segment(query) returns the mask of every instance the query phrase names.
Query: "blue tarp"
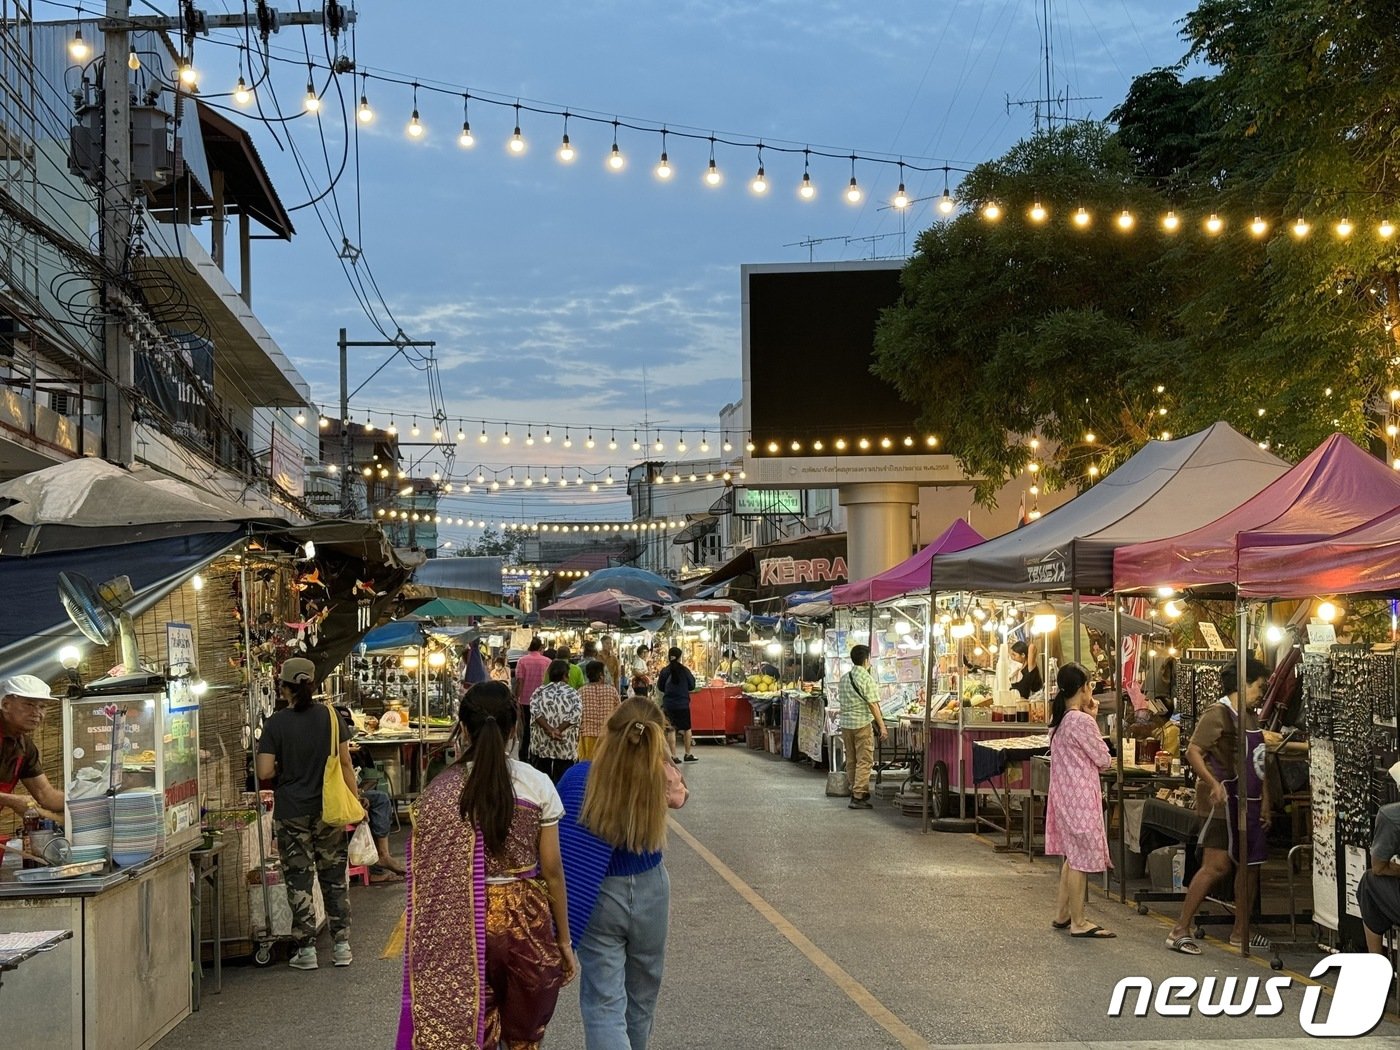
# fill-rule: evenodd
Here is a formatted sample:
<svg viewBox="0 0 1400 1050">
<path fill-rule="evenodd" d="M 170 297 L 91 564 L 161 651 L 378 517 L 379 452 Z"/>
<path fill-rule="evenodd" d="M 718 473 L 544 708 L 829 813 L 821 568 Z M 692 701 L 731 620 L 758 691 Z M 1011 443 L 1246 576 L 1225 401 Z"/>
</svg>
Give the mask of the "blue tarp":
<svg viewBox="0 0 1400 1050">
<path fill-rule="evenodd" d="M 362 638 L 360 644 L 366 652 L 384 651 L 425 644 L 425 637 L 422 623 L 413 621 L 392 621 L 373 629 Z"/>
</svg>

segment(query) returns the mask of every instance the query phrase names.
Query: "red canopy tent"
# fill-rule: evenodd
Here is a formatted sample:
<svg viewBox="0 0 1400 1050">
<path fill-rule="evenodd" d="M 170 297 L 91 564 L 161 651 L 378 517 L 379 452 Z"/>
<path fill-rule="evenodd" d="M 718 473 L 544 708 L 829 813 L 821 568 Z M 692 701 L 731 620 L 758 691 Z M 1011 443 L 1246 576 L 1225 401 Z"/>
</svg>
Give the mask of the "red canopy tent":
<svg viewBox="0 0 1400 1050">
<path fill-rule="evenodd" d="M 878 602 L 916 591 L 928 591 L 931 581 L 931 563 L 940 554 L 960 551 L 984 542 L 984 538 L 962 519 L 956 519 L 939 537 L 908 559 L 872 577 L 832 587 L 832 606 L 851 606 Z"/>
<path fill-rule="evenodd" d="M 1356 528 L 1333 537 L 1305 544 L 1254 546 L 1241 551 L 1239 561 L 1239 593 L 1248 597 L 1300 598 L 1318 595 L 1400 592 L 1400 506 Z"/>
<path fill-rule="evenodd" d="M 1344 435 L 1334 434 L 1296 466 L 1244 503 L 1209 524 L 1175 537 L 1122 547 L 1114 553 L 1114 586 L 1119 592 L 1169 586 L 1179 589 L 1227 588 L 1237 584 L 1243 552 L 1255 546 L 1285 547 L 1322 541 L 1363 524 L 1400 505 L 1400 474 L 1356 446 Z"/>
</svg>

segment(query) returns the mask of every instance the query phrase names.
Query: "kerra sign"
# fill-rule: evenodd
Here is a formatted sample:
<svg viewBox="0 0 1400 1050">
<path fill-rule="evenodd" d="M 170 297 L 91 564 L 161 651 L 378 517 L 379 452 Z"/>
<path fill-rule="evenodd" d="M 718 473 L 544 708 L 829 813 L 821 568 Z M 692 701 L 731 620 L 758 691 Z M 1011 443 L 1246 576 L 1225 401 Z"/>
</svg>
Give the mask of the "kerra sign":
<svg viewBox="0 0 1400 1050">
<path fill-rule="evenodd" d="M 848 574 L 846 560 L 841 555 L 831 559 L 826 558 L 796 559 L 791 557 L 769 558 L 761 560 L 759 564 L 759 586 L 764 587 L 778 587 L 809 583 L 833 584 L 846 581 Z"/>
<path fill-rule="evenodd" d="M 1027 583 L 1038 586 L 1057 585 L 1066 583 L 1068 575 L 1067 559 L 1063 553 L 1057 550 L 1052 550 L 1038 560 L 1026 561 Z"/>
</svg>

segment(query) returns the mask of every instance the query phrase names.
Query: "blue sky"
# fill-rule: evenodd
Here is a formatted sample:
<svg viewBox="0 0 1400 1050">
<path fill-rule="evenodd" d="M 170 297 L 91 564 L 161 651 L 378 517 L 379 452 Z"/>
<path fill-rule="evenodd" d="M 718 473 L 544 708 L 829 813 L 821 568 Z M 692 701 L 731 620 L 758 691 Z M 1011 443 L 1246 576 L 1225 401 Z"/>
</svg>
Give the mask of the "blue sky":
<svg viewBox="0 0 1400 1050">
<path fill-rule="evenodd" d="M 336 188 L 341 220 L 325 201 L 330 240 L 309 208 L 294 213 L 299 235 L 291 245 L 266 241 L 257 248 L 254 305 L 263 321 L 307 376 L 317 399 L 334 404 L 336 330 L 344 324 L 354 339 L 378 337 L 353 297 L 335 256 L 340 220 L 367 257 L 393 314 L 413 339 L 435 339 L 448 415 L 453 421 L 501 418 L 618 428 L 620 451 L 536 446 L 467 443 L 457 465 L 626 465 L 632 428 L 646 415 L 668 427 L 713 428 L 719 408 L 740 396 L 740 264 L 808 259 L 805 239 L 836 238 L 810 249 L 817 260 L 899 255 L 931 218 L 928 201 L 900 216 L 886 207 L 899 178 L 895 167 L 857 166 L 866 200 L 856 207 L 842 200 L 851 162 L 813 159 L 816 201 L 797 199 L 802 159 L 765 152 L 769 194 L 756 199 L 747 188 L 758 162 L 755 149 L 719 148 L 722 188 L 704 186 L 707 144 L 669 139 L 674 178 L 663 184 L 653 176 L 660 136 L 623 130 L 624 172 L 605 169 L 612 128 L 572 121 L 568 130 L 579 157 L 567 166 L 555 158 L 563 121 L 527 113 L 521 120 L 529 150 L 517 158 L 504 148 L 515 120 L 512 110 L 472 102 L 473 150 L 458 148 L 462 100 L 419 93 L 423 139 L 405 136 L 412 92 L 371 81 L 367 88 L 377 119 L 360 133 L 358 187 L 353 164 Z M 597 0 L 580 6 L 521 1 L 505 5 L 365 1 L 354 41 L 359 65 L 483 95 L 710 133 L 967 167 L 999 154 L 1033 130 L 1033 109 L 1006 104 L 1043 93 L 1038 0 L 886 0 L 878 4 Z M 1182 57 L 1176 24 L 1191 5 L 1180 0 L 1051 0 L 1056 91 L 1098 99 L 1071 104 L 1073 116 L 1103 116 L 1120 100 L 1132 76 Z M 393 409 L 400 423 L 430 406 L 423 374 L 397 362 L 355 399 L 360 408 Z M 309 198 L 290 156 L 255 122 L 254 137 L 288 206 Z M 288 125 L 308 161 L 310 183 L 319 193 L 328 181 L 316 126 L 305 118 Z M 531 516 L 618 514 L 618 508 L 578 508 L 588 494 L 531 495 Z M 199 60 L 206 95 L 236 76 L 233 50 L 203 45 Z M 306 72 L 280 61 L 271 84 L 287 114 L 299 110 Z M 332 92 L 321 120 L 335 165 L 345 128 Z M 940 194 L 944 176 L 907 173 L 910 196 Z M 294 58 L 301 33 L 285 29 L 272 43 L 278 57 Z M 361 351 L 351 371 L 353 388 L 380 360 Z M 482 513 L 494 503 L 485 495 L 455 504 L 454 514 Z M 361 84 L 344 79 L 346 94 L 358 100 Z"/>
</svg>

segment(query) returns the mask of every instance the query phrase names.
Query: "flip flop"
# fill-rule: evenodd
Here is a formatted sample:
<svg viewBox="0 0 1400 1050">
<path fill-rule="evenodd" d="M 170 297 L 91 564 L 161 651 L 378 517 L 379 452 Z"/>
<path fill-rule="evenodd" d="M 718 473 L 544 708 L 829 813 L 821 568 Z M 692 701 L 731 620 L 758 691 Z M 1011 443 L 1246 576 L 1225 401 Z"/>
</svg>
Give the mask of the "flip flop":
<svg viewBox="0 0 1400 1050">
<path fill-rule="evenodd" d="M 1249 945 L 1252 950 L 1262 950 L 1269 951 L 1273 950 L 1273 943 L 1267 938 L 1260 934 L 1251 934 Z M 1229 943 L 1231 947 L 1238 949 L 1242 947 L 1242 943 L 1230 937 Z"/>
<path fill-rule="evenodd" d="M 1070 936 L 1076 938 L 1101 939 L 1109 939 L 1116 938 L 1116 934 L 1105 930 L 1097 924 L 1088 929 L 1077 933 L 1071 933 Z"/>
<path fill-rule="evenodd" d="M 405 876 L 387 869 L 379 868 L 372 868 L 370 872 L 370 881 L 372 885 L 377 884 L 396 883 L 405 881 Z"/>
<path fill-rule="evenodd" d="M 1202 954 L 1202 949 L 1193 939 L 1184 935 L 1176 938 L 1166 937 L 1166 943 L 1171 950 L 1187 955 L 1198 956 Z"/>
<path fill-rule="evenodd" d="M 1051 925 L 1054 930 L 1068 930 L 1072 924 L 1072 920 L 1066 920 L 1063 922 L 1052 921 Z"/>
</svg>

